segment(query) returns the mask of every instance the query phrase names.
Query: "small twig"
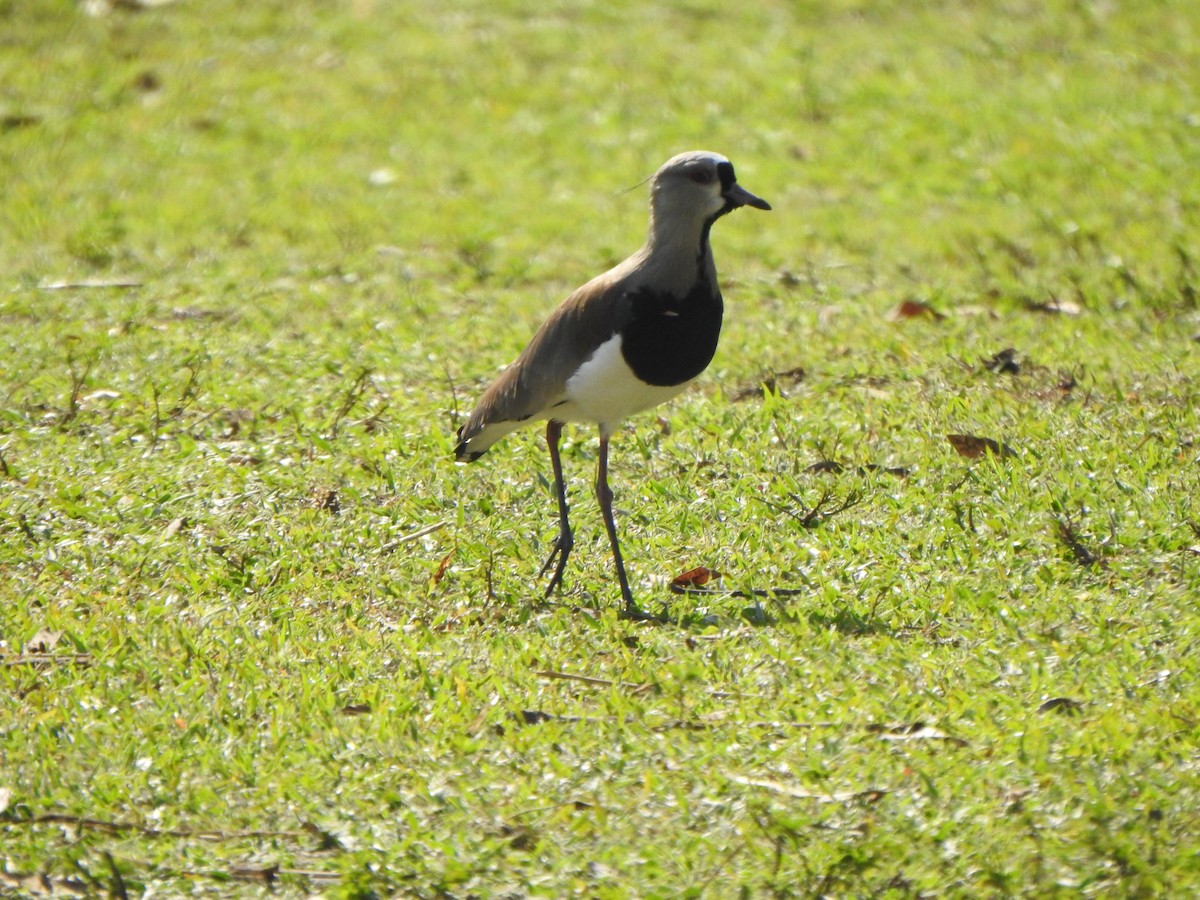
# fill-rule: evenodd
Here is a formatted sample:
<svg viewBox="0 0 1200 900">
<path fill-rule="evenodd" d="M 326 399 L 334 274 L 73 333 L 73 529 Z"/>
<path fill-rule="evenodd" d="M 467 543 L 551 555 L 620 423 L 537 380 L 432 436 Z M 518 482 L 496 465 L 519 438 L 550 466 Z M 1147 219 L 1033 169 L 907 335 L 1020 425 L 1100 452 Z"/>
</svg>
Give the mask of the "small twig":
<svg viewBox="0 0 1200 900">
<path fill-rule="evenodd" d="M 67 358 L 67 364 L 70 372 L 72 384 L 67 408 L 60 417 L 58 425 L 64 425 L 72 421 L 78 414 L 80 407 L 79 402 L 88 377 L 96 361 L 94 357 L 87 362 L 82 372 L 77 371 L 73 354 L 68 349 Z"/>
<path fill-rule="evenodd" d="M 1074 560 L 1081 566 L 1107 568 L 1107 564 L 1104 559 L 1094 553 L 1082 543 L 1075 528 L 1075 524 L 1070 517 L 1061 518 L 1055 517 L 1057 535 L 1062 543 L 1071 553 Z"/>
<path fill-rule="evenodd" d="M 561 715 L 549 713 L 539 710 L 522 710 L 518 713 L 510 713 L 508 718 L 526 725 L 536 725 L 551 721 L 572 724 L 598 724 L 613 723 L 619 721 L 616 716 L 587 716 Z"/>
<path fill-rule="evenodd" d="M 24 513 L 18 513 L 16 518 L 19 526 L 22 532 L 31 543 L 38 543 L 37 535 L 33 532 Z"/>
<path fill-rule="evenodd" d="M 287 869 L 279 868 L 276 873 L 281 876 L 298 877 L 306 878 L 311 881 L 318 881 L 337 882 L 342 878 L 341 874 L 336 872 L 298 869 Z"/>
<path fill-rule="evenodd" d="M 188 377 L 170 414 L 174 418 L 178 418 L 195 399 L 199 393 L 198 389 L 199 369 L 193 359 L 187 363 Z"/>
<path fill-rule="evenodd" d="M 493 603 L 497 598 L 495 591 L 494 576 L 494 570 L 495 562 L 494 551 L 490 551 L 488 559 L 484 571 L 485 581 L 488 601 Z"/>
<path fill-rule="evenodd" d="M 764 720 L 760 721 L 738 722 L 723 718 L 707 717 L 703 719 L 689 721 L 683 720 L 674 720 L 654 727 L 654 731 L 666 731 L 680 729 L 695 731 L 709 730 L 731 725 L 742 728 L 781 730 L 811 730 L 844 728 L 843 723 L 830 721 L 812 722 L 788 722 Z"/>
<path fill-rule="evenodd" d="M 39 289 L 51 291 L 74 289 L 120 288 L 124 289 L 140 287 L 144 282 L 130 278 L 115 278 L 111 279 L 88 279 L 73 281 L 60 281 L 41 284 Z"/>
<path fill-rule="evenodd" d="M 647 693 L 656 689 L 655 685 L 648 683 L 619 682 L 606 679 L 551 670 L 541 670 L 534 673 L 539 676 L 551 679 L 573 681 L 599 687 L 618 687 L 637 693 Z M 753 696 L 742 692 L 733 692 L 709 689 L 708 695 L 718 699 L 745 698 Z"/>
<path fill-rule="evenodd" d="M 379 428 L 384 415 L 390 408 L 390 404 L 386 399 L 382 399 L 380 407 L 362 422 L 362 426 L 367 433 L 372 433 Z"/>
<path fill-rule="evenodd" d="M 155 872 L 161 876 L 166 875 L 188 879 L 208 879 L 225 882 L 230 879 L 261 882 L 273 894 L 273 888 L 278 877 L 287 877 L 304 878 L 310 881 L 332 883 L 338 883 L 342 877 L 340 873 L 325 871 L 298 869 L 285 869 L 276 864 L 264 868 L 246 867 L 232 867 L 228 870 L 202 871 L 181 870 L 177 871 L 163 870 L 155 866 Z"/>
<path fill-rule="evenodd" d="M 157 383 L 151 382 L 151 388 L 152 400 L 154 411 L 153 415 L 150 442 L 151 449 L 157 448 L 159 437 L 162 421 L 161 417 L 160 398 L 160 392 Z"/>
<path fill-rule="evenodd" d="M 148 838 L 188 838 L 212 842 L 279 838 L 300 839 L 310 836 L 305 830 L 277 831 L 253 831 L 237 832 L 205 831 L 185 829 L 156 829 L 134 823 L 115 822 L 55 813 L 47 813 L 24 819 L 5 819 L 5 824 L 10 827 L 20 825 L 56 824 L 71 826 L 81 830 L 90 830 L 113 834 L 136 833 Z"/>
<path fill-rule="evenodd" d="M 565 807 L 573 807 L 577 809 L 583 809 L 590 808 L 592 804 L 579 800 L 570 800 L 561 802 L 534 807 L 526 808 L 506 813 L 506 818 L 511 819 L 521 818 L 532 814 L 551 811 L 561 809 Z"/>
<path fill-rule="evenodd" d="M 363 368 L 346 393 L 343 403 L 334 417 L 329 429 L 331 438 L 337 438 L 341 422 L 362 397 L 371 381 L 371 369 Z"/>
<path fill-rule="evenodd" d="M 70 664 L 86 666 L 92 664 L 92 657 L 87 654 L 67 654 L 33 653 L 8 656 L 0 654 L 0 666 L 11 667 L 24 665 L 37 666 L 60 664 Z"/>
<path fill-rule="evenodd" d="M 450 427 L 452 432 L 456 430 L 460 421 L 459 406 L 459 401 L 456 386 L 449 369 L 448 365 L 443 361 L 442 369 L 448 387 L 450 392 L 451 406 L 449 411 Z"/>
<path fill-rule="evenodd" d="M 739 855 L 744 852 L 749 843 L 747 840 L 743 840 L 733 847 L 707 871 L 701 881 L 704 884 L 712 884 L 716 882 L 716 878 L 726 867 L 729 863 Z"/>
<path fill-rule="evenodd" d="M 668 588 L 674 593 L 689 596 L 726 597 L 749 599 L 770 599 L 787 596 L 802 596 L 809 592 L 809 588 L 775 588 L 742 590 L 738 589 L 724 590 L 683 586 L 672 586 Z"/>
<path fill-rule="evenodd" d="M 112 887 L 110 891 L 110 896 L 124 900 L 128 900 L 128 895 L 125 883 L 111 853 L 106 850 L 103 855 L 108 865 L 113 877 Z"/>
<path fill-rule="evenodd" d="M 661 723 L 645 726 L 650 731 L 660 733 L 678 730 L 700 732 L 724 727 L 777 730 L 775 731 L 830 729 L 844 728 L 843 723 L 829 721 L 819 722 L 798 722 L 762 721 L 741 722 L 725 718 L 707 717 L 699 720 L 672 719 Z M 539 710 L 522 710 L 516 713 L 510 713 L 509 718 L 525 725 L 538 725 L 547 722 L 557 722 L 569 724 L 609 724 L 623 721 L 627 724 L 637 721 L 631 714 L 623 720 L 615 715 L 605 716 L 584 716 L 552 714 Z M 735 695 L 726 692 L 712 691 L 712 695 L 719 698 L 728 698 Z"/>
<path fill-rule="evenodd" d="M 416 531 L 389 542 L 381 546 L 380 553 L 391 553 L 403 545 L 419 539 L 437 531 L 446 526 L 447 522 L 443 520 L 421 528 Z"/>
<path fill-rule="evenodd" d="M 861 799 L 873 802 L 890 793 L 895 793 L 893 788 L 873 788 L 855 791 L 829 792 L 813 792 L 771 780 L 749 778 L 725 772 L 725 776 L 734 783 L 752 787 L 763 788 L 792 798 L 816 800 L 823 803 L 843 803 Z"/>
<path fill-rule="evenodd" d="M 797 494 L 789 494 L 790 498 L 799 506 L 799 510 L 790 509 L 761 497 L 756 498 L 761 502 L 778 511 L 782 512 L 795 520 L 805 529 L 812 529 L 829 520 L 834 516 L 859 504 L 865 499 L 859 491 L 850 491 L 839 505 L 832 509 L 833 493 L 830 489 L 824 489 L 815 504 L 807 509 L 804 508 L 804 502 Z"/>
<path fill-rule="evenodd" d="M 973 534 L 977 534 L 976 527 L 973 518 L 973 506 L 967 506 L 966 511 L 967 513 L 965 525 L 963 519 L 963 508 L 961 504 L 954 502 L 952 507 L 957 525 L 965 532 L 969 530 Z"/>
<path fill-rule="evenodd" d="M 614 686 L 640 693 L 644 693 L 654 690 L 654 685 L 647 683 L 615 682 L 610 680 L 550 670 L 542 670 L 534 673 L 539 676 L 552 679 L 573 681 L 601 687 L 610 687 Z"/>
<path fill-rule="evenodd" d="M 968 747 L 970 742 L 947 733 L 922 721 L 915 722 L 895 724 L 872 723 L 865 726 L 865 732 L 879 736 L 883 740 L 897 742 L 935 740 L 944 741 L 948 744 L 960 747 Z"/>
<path fill-rule="evenodd" d="M 74 867 L 91 887 L 94 896 L 102 896 L 107 893 L 106 887 L 103 882 L 94 876 L 84 864 L 82 860 L 74 860 Z"/>
</svg>

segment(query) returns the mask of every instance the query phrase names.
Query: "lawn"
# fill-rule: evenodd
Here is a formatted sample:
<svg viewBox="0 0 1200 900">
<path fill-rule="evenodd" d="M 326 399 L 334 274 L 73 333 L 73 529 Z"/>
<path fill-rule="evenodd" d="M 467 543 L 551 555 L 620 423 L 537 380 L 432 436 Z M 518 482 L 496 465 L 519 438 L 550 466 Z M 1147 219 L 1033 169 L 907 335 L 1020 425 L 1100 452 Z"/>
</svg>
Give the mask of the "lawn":
<svg viewBox="0 0 1200 900">
<path fill-rule="evenodd" d="M 439 897 L 1189 896 L 1200 891 L 1200 10 L 1186 2 L 689 3 L 155 3 L 0 1 L 0 895 Z M 645 177 L 686 148 L 722 151 L 773 212 L 736 212 L 713 228 L 727 321 L 714 365 L 683 398 L 631 421 L 613 440 L 612 481 L 633 593 L 660 623 L 625 622 L 592 486 L 595 430 L 570 429 L 564 450 L 578 541 L 561 594 L 545 599 L 535 573 L 557 534 L 549 461 L 538 427 L 514 434 L 472 466 L 453 464 L 454 430 L 480 392 L 569 290 L 636 249 L 645 234 Z M 670 580 L 700 566 L 722 576 L 680 594 Z"/>
</svg>

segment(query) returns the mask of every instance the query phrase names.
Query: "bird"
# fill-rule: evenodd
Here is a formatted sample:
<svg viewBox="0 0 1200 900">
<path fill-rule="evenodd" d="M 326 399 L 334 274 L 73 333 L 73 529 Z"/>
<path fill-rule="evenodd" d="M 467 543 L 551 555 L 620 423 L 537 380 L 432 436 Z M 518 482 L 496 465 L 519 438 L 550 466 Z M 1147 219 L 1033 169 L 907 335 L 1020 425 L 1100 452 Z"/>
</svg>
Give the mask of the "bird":
<svg viewBox="0 0 1200 900">
<path fill-rule="evenodd" d="M 738 184 L 732 163 L 720 153 L 690 150 L 668 159 L 650 179 L 649 226 L 646 242 L 627 259 L 576 289 L 543 322 L 519 356 L 490 384 L 457 432 L 456 461 L 475 462 L 499 439 L 527 424 L 547 419 L 546 434 L 559 514 L 559 534 L 537 578 L 552 570 L 544 595 L 547 599 L 560 585 L 574 543 L 559 447 L 564 423 L 592 423 L 599 427 L 599 446 L 595 491 L 607 532 L 623 602 L 623 618 L 648 619 L 633 598 L 619 544 L 608 477 L 609 441 L 624 419 L 676 397 L 706 369 L 716 350 L 723 317 L 723 300 L 710 244 L 710 229 L 718 219 L 743 206 L 770 211 L 771 205 Z"/>
</svg>

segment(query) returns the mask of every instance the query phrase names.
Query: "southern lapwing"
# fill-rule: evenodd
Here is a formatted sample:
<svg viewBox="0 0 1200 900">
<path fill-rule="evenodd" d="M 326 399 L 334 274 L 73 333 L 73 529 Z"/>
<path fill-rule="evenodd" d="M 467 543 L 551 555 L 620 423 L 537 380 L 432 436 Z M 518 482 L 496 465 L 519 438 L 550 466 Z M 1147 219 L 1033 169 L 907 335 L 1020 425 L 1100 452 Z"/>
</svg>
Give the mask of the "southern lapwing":
<svg viewBox="0 0 1200 900">
<path fill-rule="evenodd" d="M 723 303 L 709 241 L 709 231 L 716 220 L 742 205 L 769 211 L 769 204 L 738 185 L 730 160 L 716 153 L 696 151 L 679 154 L 666 162 L 651 179 L 649 232 L 645 244 L 628 259 L 574 291 L 541 326 L 519 357 L 490 385 L 458 433 L 457 461 L 475 461 L 504 435 L 531 421 L 549 419 L 546 432 L 559 509 L 559 536 L 538 577 L 554 567 L 545 596 L 559 586 L 574 543 L 559 452 L 563 422 L 596 422 L 600 432 L 596 493 L 604 519 L 627 616 L 642 616 L 631 593 L 618 542 L 608 481 L 608 441 L 623 419 L 677 396 L 707 367 L 715 352 L 722 323 Z"/>
</svg>

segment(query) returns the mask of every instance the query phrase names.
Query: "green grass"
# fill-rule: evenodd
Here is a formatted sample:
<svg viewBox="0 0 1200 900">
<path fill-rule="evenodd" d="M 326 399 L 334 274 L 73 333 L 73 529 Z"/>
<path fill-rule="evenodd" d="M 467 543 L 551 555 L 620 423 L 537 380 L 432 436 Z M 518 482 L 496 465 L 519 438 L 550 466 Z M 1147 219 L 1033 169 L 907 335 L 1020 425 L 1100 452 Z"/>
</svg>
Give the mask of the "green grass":
<svg viewBox="0 0 1200 900">
<path fill-rule="evenodd" d="M 1199 891 L 1200 583 L 1200 180 L 1200 12 L 1193 3 L 683 4 L 184 3 L 90 18 L 72 5 L 0 0 L 0 837 L 0 893 L 33 894 L 38 883 L 94 894 L 408 896 L 1185 896 Z M 635 596 L 673 625 L 625 623 L 591 486 L 596 435 L 572 430 L 564 450 L 579 540 L 562 596 L 543 601 L 533 577 L 556 533 L 548 460 L 536 428 L 509 438 L 475 466 L 452 464 L 453 427 L 564 293 L 638 246 L 646 223 L 643 178 L 678 150 L 721 150 L 774 212 L 731 215 L 713 233 L 729 314 L 718 357 L 697 388 L 617 435 L 612 474 Z M 676 596 L 665 582 L 700 564 L 725 573 L 715 594 Z M 960 457 L 945 437 L 963 432 L 1009 445 L 1012 456 Z M 982 363 L 1007 346 L 1018 350 L 1019 373 L 993 373 Z M 929 303 L 945 318 L 892 316 L 907 299 Z M 806 373 L 766 391 L 742 390 L 798 366 Z"/>
</svg>

